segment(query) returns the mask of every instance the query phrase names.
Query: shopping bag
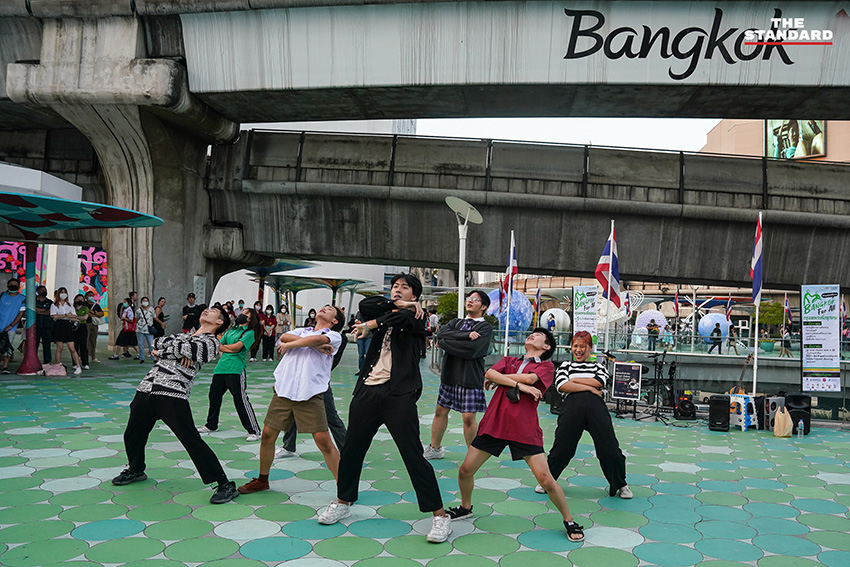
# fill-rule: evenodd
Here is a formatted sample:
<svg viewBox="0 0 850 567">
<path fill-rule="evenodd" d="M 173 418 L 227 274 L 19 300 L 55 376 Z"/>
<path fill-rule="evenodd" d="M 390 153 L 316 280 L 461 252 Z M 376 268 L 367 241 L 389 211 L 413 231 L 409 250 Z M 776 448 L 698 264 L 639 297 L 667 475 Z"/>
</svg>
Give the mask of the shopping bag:
<svg viewBox="0 0 850 567">
<path fill-rule="evenodd" d="M 793 424 L 791 416 L 785 406 L 780 406 L 777 411 L 774 424 L 774 436 L 782 438 L 790 438 L 792 435 Z"/>
</svg>

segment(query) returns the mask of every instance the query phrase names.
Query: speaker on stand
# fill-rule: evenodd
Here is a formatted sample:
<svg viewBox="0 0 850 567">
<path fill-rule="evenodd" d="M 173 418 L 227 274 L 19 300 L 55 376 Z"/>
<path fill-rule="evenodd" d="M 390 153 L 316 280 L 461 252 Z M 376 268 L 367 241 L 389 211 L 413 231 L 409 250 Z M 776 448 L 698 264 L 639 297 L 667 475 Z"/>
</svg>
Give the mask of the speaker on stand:
<svg viewBox="0 0 850 567">
<path fill-rule="evenodd" d="M 808 435 L 810 431 L 811 421 L 811 395 L 806 393 L 793 393 L 785 395 L 785 405 L 792 419 L 793 426 L 792 435 L 796 435 L 799 421 L 802 420 L 804 424 L 804 434 Z"/>
<path fill-rule="evenodd" d="M 730 425 L 730 397 L 727 395 L 712 395 L 709 400 L 709 429 L 713 431 L 729 431 Z"/>
</svg>

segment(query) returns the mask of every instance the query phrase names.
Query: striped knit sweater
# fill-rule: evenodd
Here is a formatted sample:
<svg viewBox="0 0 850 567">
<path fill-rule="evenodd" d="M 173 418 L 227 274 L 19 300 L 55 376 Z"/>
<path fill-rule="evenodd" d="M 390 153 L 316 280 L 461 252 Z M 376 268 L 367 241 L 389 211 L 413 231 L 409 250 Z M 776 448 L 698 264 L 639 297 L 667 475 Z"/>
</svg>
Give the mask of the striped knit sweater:
<svg viewBox="0 0 850 567">
<path fill-rule="evenodd" d="M 212 334 L 193 335 L 189 334 L 178 334 L 159 338 L 154 341 L 154 350 L 159 351 L 159 359 L 153 367 L 147 374 L 137 388 L 138 392 L 174 397 L 188 400 L 195 375 L 202 365 L 217 358 L 219 354 L 219 340 Z M 180 362 L 184 357 L 194 361 L 194 365 L 188 368 L 184 367 Z"/>
</svg>

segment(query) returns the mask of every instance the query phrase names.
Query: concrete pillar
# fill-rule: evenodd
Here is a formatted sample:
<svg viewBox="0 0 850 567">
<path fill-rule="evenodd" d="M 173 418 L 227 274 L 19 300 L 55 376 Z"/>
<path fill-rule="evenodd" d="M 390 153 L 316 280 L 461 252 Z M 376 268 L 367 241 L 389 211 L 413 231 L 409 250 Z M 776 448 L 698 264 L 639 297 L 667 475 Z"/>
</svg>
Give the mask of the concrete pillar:
<svg viewBox="0 0 850 567">
<path fill-rule="evenodd" d="M 134 17 L 113 17 L 94 19 L 44 19 L 40 62 L 8 65 L 7 92 L 14 102 L 47 107 L 65 118 L 90 140 L 102 166 L 107 188 L 106 203 L 160 216 L 166 223 L 158 228 L 104 230 L 103 244 L 109 255 L 110 312 L 131 289 L 152 298 L 166 297 L 171 315 L 178 313 L 195 275 L 205 275 L 211 286 L 223 270 L 215 270 L 216 261 L 205 256 L 205 227 L 209 218 L 209 201 L 203 186 L 207 150 L 210 143 L 232 142 L 238 135 L 238 125 L 224 119 L 189 93 L 185 69 L 175 60 L 147 59 L 144 33 L 140 20 Z M 110 339 L 118 332 L 120 320 L 111 316 Z M 177 330 L 179 317 L 173 317 L 169 330 Z M 238 262 L 240 253 L 233 251 Z"/>
</svg>

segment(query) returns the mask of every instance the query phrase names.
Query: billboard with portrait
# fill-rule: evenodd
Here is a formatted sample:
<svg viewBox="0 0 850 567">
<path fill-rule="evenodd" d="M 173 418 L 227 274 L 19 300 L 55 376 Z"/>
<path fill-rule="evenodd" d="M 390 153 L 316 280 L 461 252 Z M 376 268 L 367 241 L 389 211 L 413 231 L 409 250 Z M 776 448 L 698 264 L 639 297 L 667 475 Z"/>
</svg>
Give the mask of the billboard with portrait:
<svg viewBox="0 0 850 567">
<path fill-rule="evenodd" d="M 787 120 L 766 120 L 766 130 L 765 134 L 766 146 L 766 157 L 776 159 L 796 159 L 826 156 L 826 142 L 825 121 L 817 120 L 785 119 Z"/>
</svg>

